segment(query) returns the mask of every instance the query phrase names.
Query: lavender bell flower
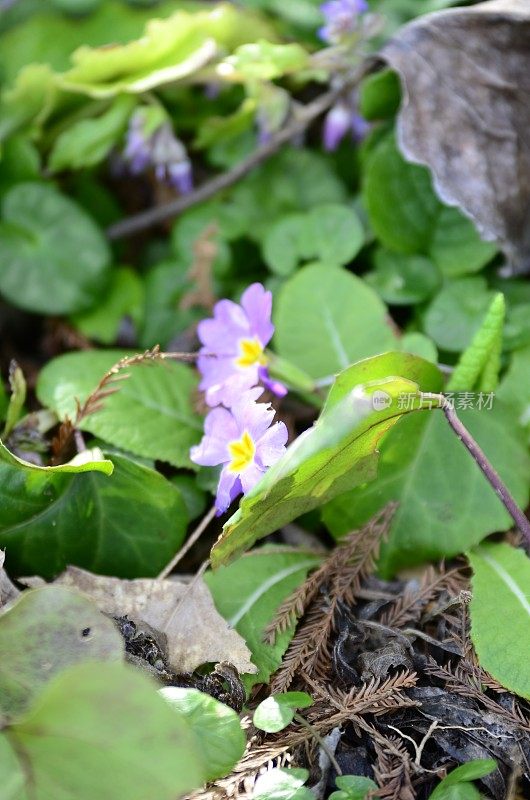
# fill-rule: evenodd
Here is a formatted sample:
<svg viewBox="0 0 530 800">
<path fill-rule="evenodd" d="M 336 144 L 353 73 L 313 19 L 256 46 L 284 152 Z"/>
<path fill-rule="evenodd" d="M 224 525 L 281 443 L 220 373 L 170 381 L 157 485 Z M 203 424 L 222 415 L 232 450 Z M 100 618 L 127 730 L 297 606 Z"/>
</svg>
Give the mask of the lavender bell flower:
<svg viewBox="0 0 530 800">
<path fill-rule="evenodd" d="M 242 493 L 246 493 L 256 485 L 268 468 L 281 458 L 285 451 L 288 434 L 285 424 L 280 421 L 272 424 L 275 413 L 269 404 L 255 402 L 264 389 L 257 387 L 239 396 L 238 400 L 230 410 L 221 407 L 213 409 L 205 419 L 205 433 L 200 444 L 190 450 L 190 456 L 193 461 L 202 466 L 222 466 L 216 497 L 216 507 L 218 515 L 222 514 L 236 497 Z"/>
<path fill-rule="evenodd" d="M 230 300 L 222 300 L 215 305 L 213 319 L 203 320 L 198 326 L 198 335 L 202 345 L 198 361 L 198 368 L 202 376 L 199 388 L 205 392 L 205 398 L 208 406 L 224 405 L 229 408 L 235 404 L 242 392 L 256 386 L 260 380 L 273 392 L 282 396 L 288 391 L 283 385 L 270 380 L 266 367 L 268 359 L 264 351 L 274 332 L 274 327 L 271 321 L 272 295 L 258 282 L 245 289 L 240 305 Z"/>
<path fill-rule="evenodd" d="M 326 116 L 324 123 L 323 134 L 323 141 L 324 149 L 330 152 L 336 150 L 343 138 L 349 133 L 355 142 L 359 142 L 363 140 L 367 134 L 370 128 L 370 124 L 360 115 L 357 109 L 357 98 L 355 93 L 352 93 L 349 98 L 339 100 L 330 110 Z"/>
<path fill-rule="evenodd" d="M 146 134 L 146 119 L 141 110 L 135 113 L 130 120 L 124 155 L 130 170 L 134 174 L 140 174 L 150 167 L 154 168 L 157 180 L 166 182 L 175 187 L 182 194 L 189 193 L 193 188 L 192 169 L 186 149 L 180 140 L 176 138 L 169 122 L 162 123 L 150 134 Z"/>
<path fill-rule="evenodd" d="M 358 30 L 359 24 L 359 16 L 369 10 L 368 3 L 364 0 L 328 0 L 328 2 L 323 3 L 320 8 L 325 18 L 325 24 L 318 32 L 321 39 L 327 43 L 333 45 L 340 44 L 352 34 Z"/>
</svg>

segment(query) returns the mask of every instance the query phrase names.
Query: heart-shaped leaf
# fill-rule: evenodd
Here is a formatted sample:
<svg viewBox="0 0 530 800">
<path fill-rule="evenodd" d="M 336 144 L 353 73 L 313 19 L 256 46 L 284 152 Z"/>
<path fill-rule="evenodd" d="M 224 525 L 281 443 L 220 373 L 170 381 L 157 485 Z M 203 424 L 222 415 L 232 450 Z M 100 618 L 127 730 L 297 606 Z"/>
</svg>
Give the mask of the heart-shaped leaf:
<svg viewBox="0 0 530 800">
<path fill-rule="evenodd" d="M 0 292 L 13 304 L 30 311 L 51 314 L 71 313 L 89 307 L 105 287 L 110 257 L 109 248 L 102 234 L 88 215 L 72 200 L 64 196 L 51 186 L 40 183 L 20 183 L 9 191 L 3 201 L 0 228 Z"/>
</svg>

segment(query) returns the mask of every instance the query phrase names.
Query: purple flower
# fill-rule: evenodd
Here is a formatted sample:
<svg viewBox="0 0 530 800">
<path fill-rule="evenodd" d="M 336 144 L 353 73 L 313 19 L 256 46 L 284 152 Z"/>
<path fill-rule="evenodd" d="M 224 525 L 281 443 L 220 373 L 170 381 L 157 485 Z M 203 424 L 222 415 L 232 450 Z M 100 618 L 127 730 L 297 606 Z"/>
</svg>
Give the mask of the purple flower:
<svg viewBox="0 0 530 800">
<path fill-rule="evenodd" d="M 206 401 L 209 406 L 224 405 L 230 408 L 236 403 L 241 393 L 257 385 L 261 378 L 273 390 L 279 386 L 269 380 L 266 368 L 268 359 L 263 351 L 275 332 L 271 320 L 272 294 L 259 283 L 254 283 L 243 293 L 240 304 L 227 300 L 222 300 L 215 305 L 213 319 L 203 320 L 198 326 L 198 335 L 202 345 L 198 361 L 198 368 L 202 376 L 199 388 L 205 392 Z M 281 386 L 281 392 L 285 394 L 285 387 Z"/>
<path fill-rule="evenodd" d="M 144 172 L 150 167 L 154 168 L 156 178 L 161 182 L 167 182 L 183 194 L 189 193 L 193 187 L 191 164 L 186 149 L 182 143 L 175 135 L 169 122 L 161 122 L 153 131 L 150 125 L 145 113 L 141 109 L 132 115 L 129 125 L 124 153 L 124 158 L 128 162 L 130 171 L 134 174 L 140 174 Z"/>
<path fill-rule="evenodd" d="M 323 3 L 320 8 L 325 18 L 325 24 L 319 31 L 320 38 L 327 43 L 332 44 L 339 44 L 351 34 L 356 32 L 358 28 L 358 16 L 369 10 L 366 0 L 328 0 L 328 2 Z"/>
<path fill-rule="evenodd" d="M 354 93 L 349 99 L 342 99 L 335 104 L 327 114 L 324 122 L 323 137 L 324 148 L 328 151 L 332 151 L 336 150 L 343 138 L 350 133 L 354 141 L 358 142 L 362 141 L 370 129 L 370 124 L 357 112 L 357 99 Z"/>
<path fill-rule="evenodd" d="M 231 409 L 215 408 L 205 418 L 205 433 L 200 444 L 190 450 L 190 456 L 193 461 L 202 466 L 222 466 L 216 497 L 216 506 L 218 515 L 222 514 L 236 497 L 242 493 L 246 494 L 256 485 L 268 468 L 274 464 L 284 453 L 288 435 L 286 425 L 282 422 L 272 423 L 275 413 L 270 404 L 256 403 L 263 390 L 258 387 L 242 394 Z"/>
</svg>

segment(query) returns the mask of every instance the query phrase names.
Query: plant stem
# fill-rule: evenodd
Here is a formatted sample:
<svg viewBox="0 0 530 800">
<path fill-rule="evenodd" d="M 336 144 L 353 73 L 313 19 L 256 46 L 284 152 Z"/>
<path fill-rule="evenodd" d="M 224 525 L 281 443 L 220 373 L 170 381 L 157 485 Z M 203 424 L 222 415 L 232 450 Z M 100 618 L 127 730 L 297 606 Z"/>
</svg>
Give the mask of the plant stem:
<svg viewBox="0 0 530 800">
<path fill-rule="evenodd" d="M 528 547 L 530 547 L 530 522 L 524 513 L 519 507 L 499 475 L 478 444 L 458 417 L 451 403 L 443 395 L 423 393 L 422 399 L 439 401 L 439 406 L 443 411 L 449 424 L 475 461 L 498 496 L 525 539 Z"/>
<path fill-rule="evenodd" d="M 110 240 L 125 238 L 180 214 L 199 203 L 209 199 L 222 190 L 231 186 L 265 160 L 273 155 L 284 145 L 301 133 L 317 118 L 331 107 L 343 93 L 357 84 L 364 74 L 364 65 L 344 84 L 325 93 L 296 112 L 292 121 L 278 132 L 246 158 L 237 164 L 230 170 L 217 176 L 190 193 L 167 203 L 139 213 L 111 225 L 107 230 L 107 235 Z"/>
<path fill-rule="evenodd" d="M 157 579 L 164 579 L 171 573 L 174 568 L 200 537 L 206 528 L 215 517 L 216 509 L 214 505 L 205 516 L 187 540 L 183 547 L 180 549 L 162 571 L 158 574 Z"/>
</svg>

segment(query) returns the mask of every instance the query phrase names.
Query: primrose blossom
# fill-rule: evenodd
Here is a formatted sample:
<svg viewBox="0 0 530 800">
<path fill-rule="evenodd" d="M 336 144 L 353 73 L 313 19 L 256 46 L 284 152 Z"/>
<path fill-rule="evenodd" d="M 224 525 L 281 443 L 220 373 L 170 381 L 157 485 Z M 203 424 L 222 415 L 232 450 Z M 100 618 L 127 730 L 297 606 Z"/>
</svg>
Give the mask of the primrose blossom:
<svg viewBox="0 0 530 800">
<path fill-rule="evenodd" d="M 328 44 L 335 45 L 343 43 L 351 34 L 356 33 L 359 28 L 359 16 L 368 11 L 369 7 L 366 0 L 329 0 L 321 5 L 320 9 L 325 19 L 325 25 L 319 29 L 319 37 Z"/>
<path fill-rule="evenodd" d="M 223 405 L 231 409 L 242 393 L 261 382 L 271 391 L 280 396 L 285 395 L 287 390 L 283 385 L 270 379 L 267 368 L 268 360 L 265 349 L 273 334 L 274 327 L 271 321 L 272 295 L 258 282 L 245 289 L 239 304 L 227 299 L 219 301 L 214 307 L 213 318 L 204 320 L 199 323 L 197 331 L 201 346 L 197 365 L 202 377 L 199 387 L 205 394 L 206 403 L 210 406 Z"/>
<path fill-rule="evenodd" d="M 288 435 L 286 425 L 280 421 L 272 423 L 275 413 L 270 404 L 254 402 L 264 392 L 262 387 L 257 387 L 241 394 L 230 410 L 222 407 L 218 407 L 209 412 L 205 420 L 205 431 L 202 441 L 190 450 L 190 457 L 196 463 L 203 466 L 222 466 L 215 503 L 218 516 L 227 510 L 233 500 L 242 493 L 246 493 L 256 485 L 268 468 L 274 464 L 284 453 Z"/>
</svg>

